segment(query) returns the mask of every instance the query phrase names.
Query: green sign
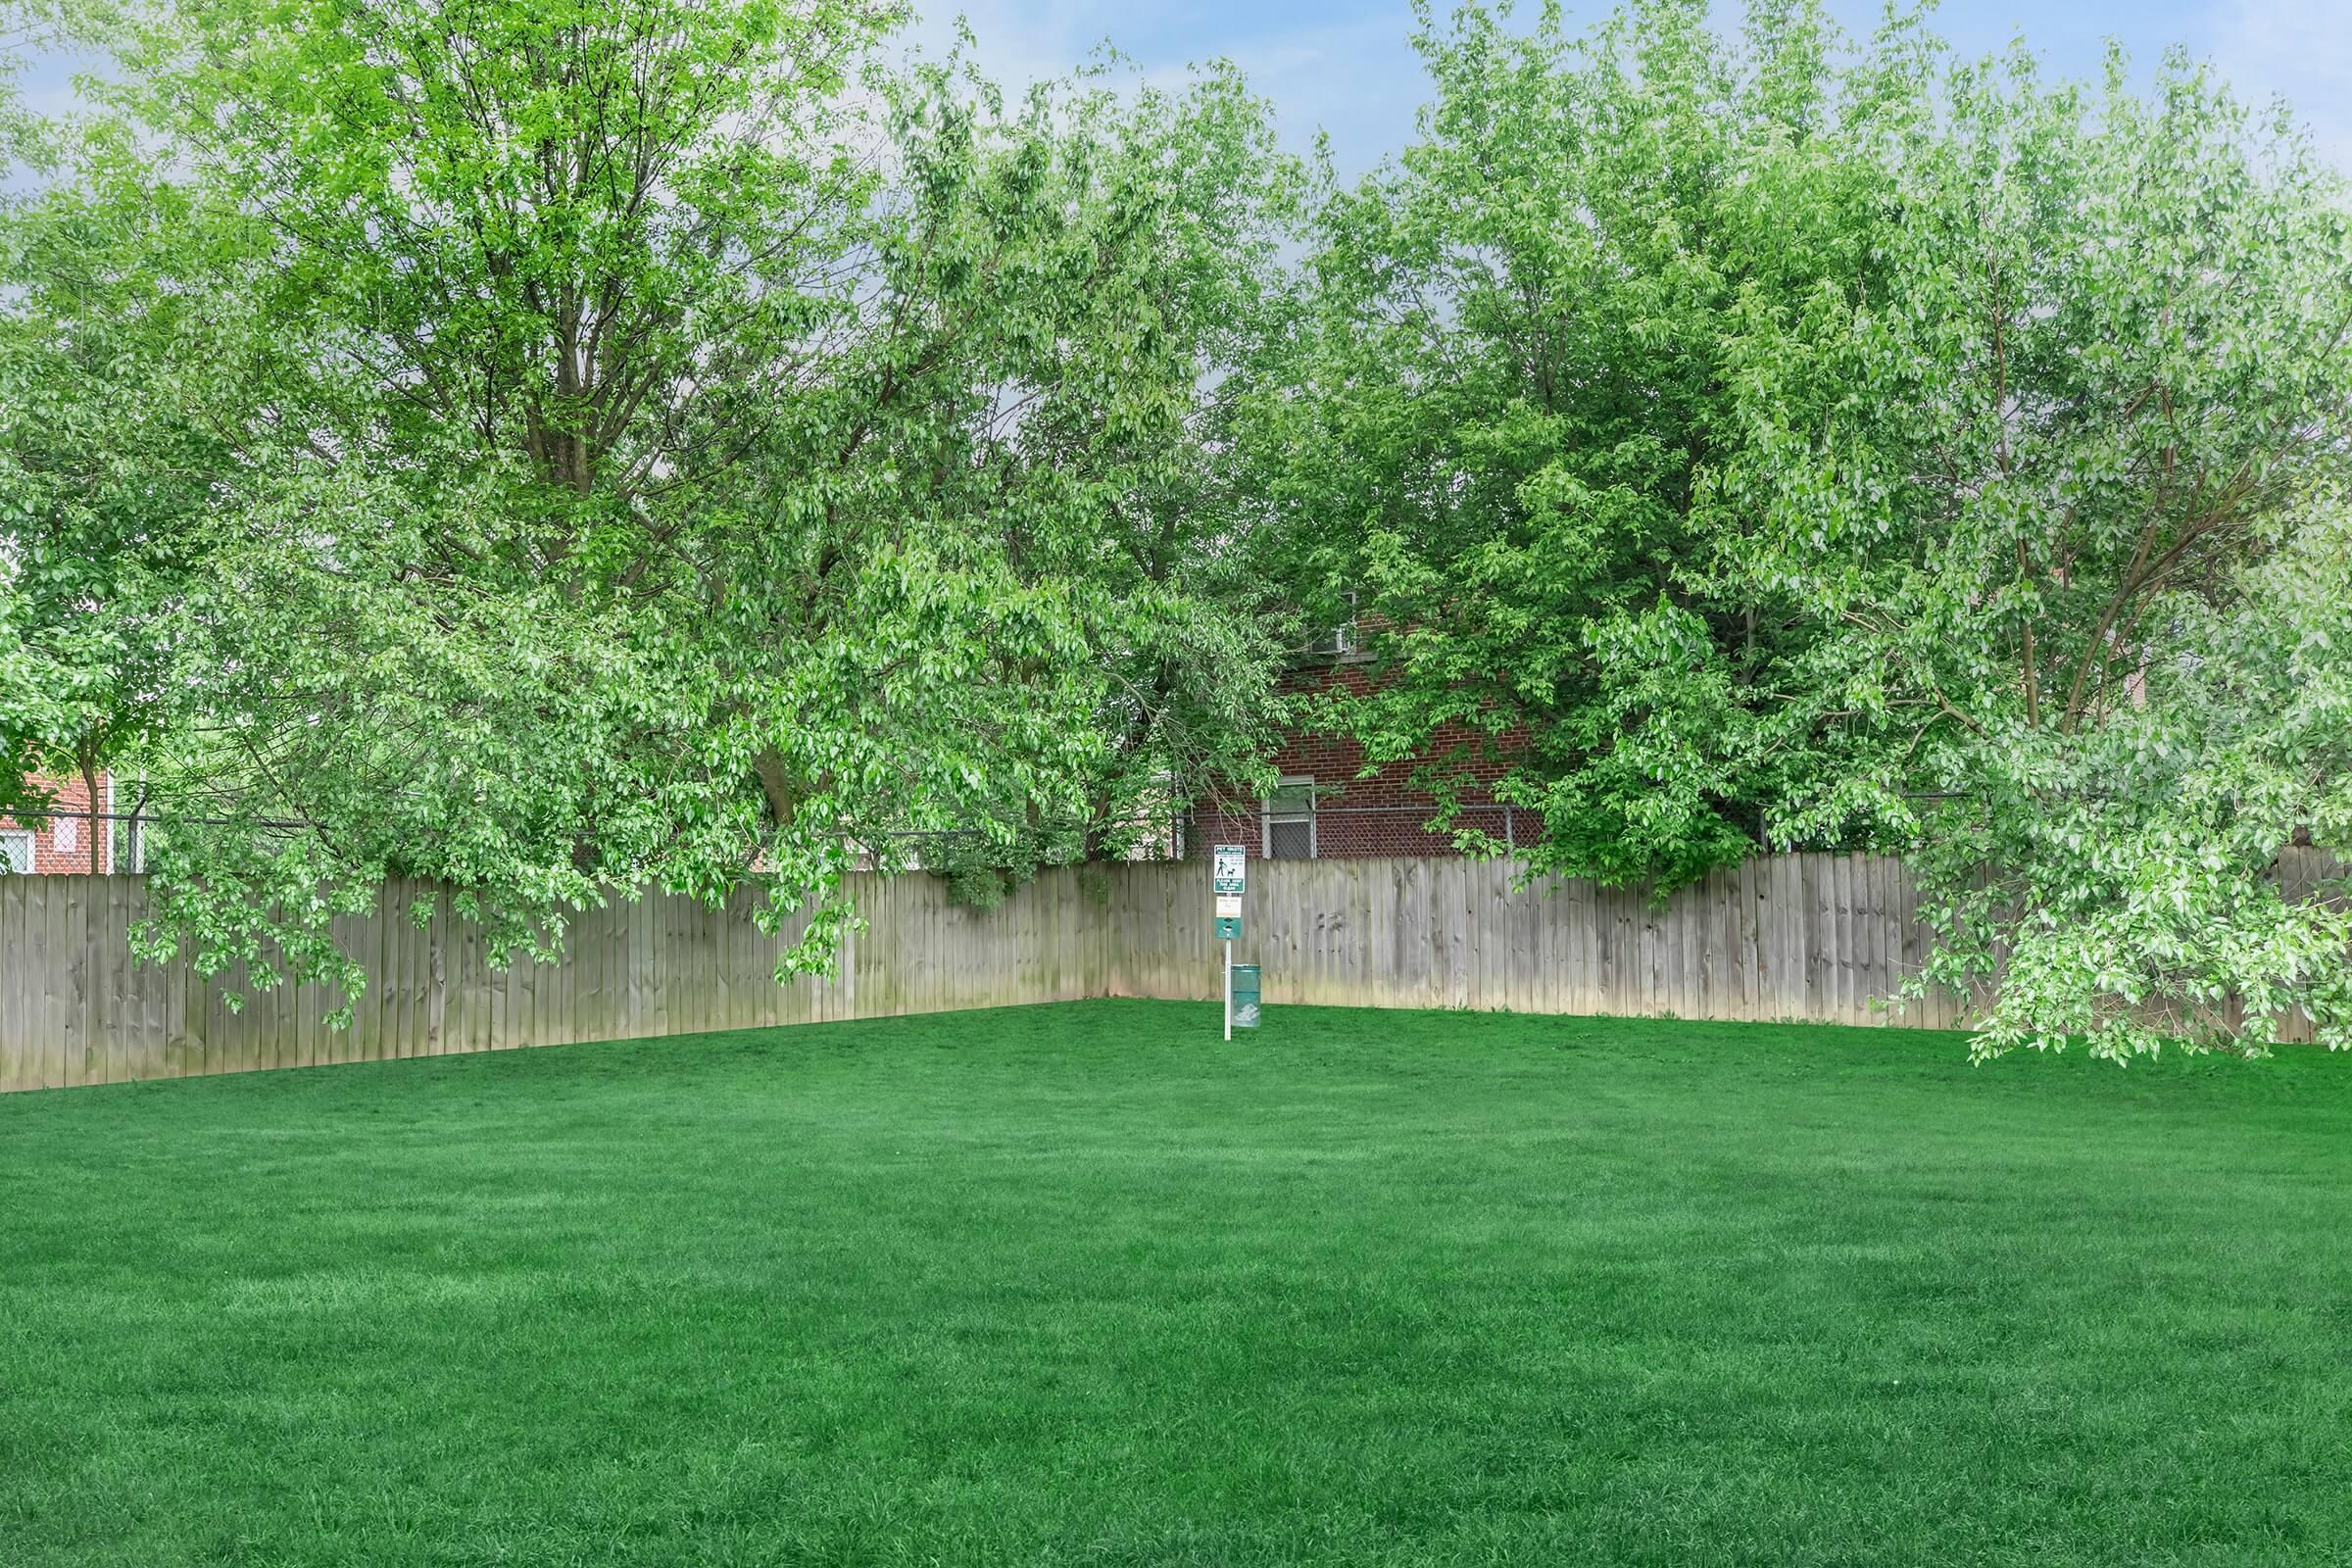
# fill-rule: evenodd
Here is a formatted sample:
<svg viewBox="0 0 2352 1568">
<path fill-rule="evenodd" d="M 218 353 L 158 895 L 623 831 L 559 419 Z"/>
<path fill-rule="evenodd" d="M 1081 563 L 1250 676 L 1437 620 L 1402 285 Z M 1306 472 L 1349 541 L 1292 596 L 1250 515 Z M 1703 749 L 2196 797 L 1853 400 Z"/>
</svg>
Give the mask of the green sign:
<svg viewBox="0 0 2352 1568">
<path fill-rule="evenodd" d="M 1212 852 L 1212 890 L 1215 901 L 1215 934 L 1218 941 L 1238 940 L 1242 934 L 1242 905 L 1246 882 L 1247 848 L 1239 845 L 1217 845 Z"/>
</svg>

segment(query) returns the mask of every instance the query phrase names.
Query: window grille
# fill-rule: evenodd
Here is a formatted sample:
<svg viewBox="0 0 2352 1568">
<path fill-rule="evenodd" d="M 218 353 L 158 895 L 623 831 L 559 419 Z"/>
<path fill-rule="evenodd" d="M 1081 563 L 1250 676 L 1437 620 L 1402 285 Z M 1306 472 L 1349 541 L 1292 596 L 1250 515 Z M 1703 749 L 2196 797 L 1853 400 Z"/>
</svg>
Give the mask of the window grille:
<svg viewBox="0 0 2352 1568">
<path fill-rule="evenodd" d="M 1284 775 L 1268 800 L 1264 817 L 1263 856 L 1270 859 L 1309 859 L 1317 858 L 1314 784 L 1312 775 Z"/>
</svg>

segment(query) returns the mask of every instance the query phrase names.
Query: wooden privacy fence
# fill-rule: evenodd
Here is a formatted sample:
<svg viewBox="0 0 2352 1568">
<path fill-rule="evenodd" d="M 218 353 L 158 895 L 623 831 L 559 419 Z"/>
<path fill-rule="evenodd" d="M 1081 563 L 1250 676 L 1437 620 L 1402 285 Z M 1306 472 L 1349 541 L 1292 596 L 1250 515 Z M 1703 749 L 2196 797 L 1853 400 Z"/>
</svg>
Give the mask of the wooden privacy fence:
<svg viewBox="0 0 2352 1568">
<path fill-rule="evenodd" d="M 322 1018 L 340 999 L 314 986 L 255 994 L 235 970 L 208 982 L 185 965 L 134 962 L 126 932 L 146 910 L 141 877 L 0 876 L 0 1092 L 1115 996 L 1203 1001 L 1216 997 L 1220 970 L 1205 862 L 1050 870 L 987 913 L 954 906 L 934 876 L 853 877 L 850 890 L 868 928 L 846 938 L 836 977 L 776 985 L 772 965 L 790 936 L 762 936 L 744 898 L 717 911 L 677 896 L 652 895 L 575 916 L 563 963 L 491 968 L 478 932 L 452 916 L 447 893 L 414 882 L 387 887 L 381 909 L 432 908 L 421 928 L 401 913 L 337 920 L 338 937 L 371 977 L 349 1030 L 327 1030 Z M 1561 881 L 1515 890 L 1507 863 L 1445 858 L 1251 862 L 1240 961 L 1261 963 L 1265 1002 L 1952 1027 L 1966 1021 L 1955 999 L 1936 994 L 1905 1009 L 1883 1005 L 1925 961 L 1931 943 L 1902 862 L 1882 857 L 1806 854 L 1762 858 L 1719 871 L 1655 906 L 1645 895 Z M 2342 868 L 2317 850 L 2289 850 L 2278 868 L 2288 898 L 2308 897 Z M 2288 1019 L 2287 1038 L 2311 1038 L 2301 1016 Z M 246 993 L 241 1012 L 225 1007 L 223 990 Z"/>
<path fill-rule="evenodd" d="M 785 938 L 760 935 L 745 902 L 714 911 L 684 898 L 652 894 L 575 917 L 564 963 L 491 969 L 476 931 L 451 916 L 447 896 L 419 883 L 388 887 L 382 908 L 434 907 L 421 929 L 401 913 L 338 921 L 339 936 L 371 977 L 349 1030 L 330 1031 L 321 1020 L 339 999 L 314 986 L 255 994 L 233 970 L 209 983 L 184 965 L 133 961 L 125 933 L 146 907 L 139 877 L 0 877 L 0 1090 L 90 1084 L 1112 996 L 1210 1000 L 1220 982 L 1205 863 L 1051 870 L 987 913 L 952 906 L 936 877 L 856 877 L 851 888 L 869 929 L 846 939 L 837 977 L 776 986 L 770 972 Z M 1252 861 L 1240 961 L 1263 964 L 1266 1002 L 1952 1026 L 1959 1009 L 1941 997 L 1900 1013 L 1880 1007 L 1928 953 L 1912 887 L 1899 861 L 1874 857 L 1791 854 L 1721 871 L 1655 907 L 1644 895 L 1567 882 L 1514 891 L 1508 864 L 1451 858 Z M 246 993 L 241 1012 L 225 1007 L 223 990 Z"/>
<path fill-rule="evenodd" d="M 1063 1000 L 1102 995 L 1099 909 L 1084 899 L 1075 870 L 1049 871 L 995 911 L 979 913 L 951 905 L 935 877 L 853 877 L 852 889 L 870 930 L 846 938 L 837 977 L 778 986 L 772 967 L 796 934 L 762 935 L 743 895 L 718 911 L 684 897 L 655 894 L 572 915 L 563 962 L 492 968 L 478 930 L 453 916 L 447 893 L 422 883 L 389 884 L 373 917 L 337 917 L 336 937 L 369 976 L 348 1030 L 329 1030 L 323 1020 L 342 996 L 318 985 L 253 992 L 240 966 L 207 981 L 184 962 L 155 966 L 132 958 L 126 932 L 146 912 L 143 877 L 44 875 L 0 877 L 0 1091 L 429 1055 Z M 434 910 L 421 928 L 405 913 L 421 903 Z M 222 993 L 241 993 L 242 1010 L 229 1010 Z"/>
<path fill-rule="evenodd" d="M 1514 890 L 1508 863 L 1446 858 L 1250 862 L 1243 940 L 1235 944 L 1236 962 L 1260 962 L 1268 1003 L 1878 1023 L 1950 1027 L 1960 1013 L 1943 999 L 1897 1018 L 1873 1003 L 1895 994 L 1930 950 L 1912 885 L 1899 860 L 1872 856 L 1792 855 L 1760 858 L 1713 874 L 1656 906 L 1646 894 L 1562 881 Z M 1214 998 L 1219 984 L 1204 866 L 1138 867 L 1114 881 L 1108 922 L 1117 934 L 1107 960 L 1112 995 Z"/>
</svg>

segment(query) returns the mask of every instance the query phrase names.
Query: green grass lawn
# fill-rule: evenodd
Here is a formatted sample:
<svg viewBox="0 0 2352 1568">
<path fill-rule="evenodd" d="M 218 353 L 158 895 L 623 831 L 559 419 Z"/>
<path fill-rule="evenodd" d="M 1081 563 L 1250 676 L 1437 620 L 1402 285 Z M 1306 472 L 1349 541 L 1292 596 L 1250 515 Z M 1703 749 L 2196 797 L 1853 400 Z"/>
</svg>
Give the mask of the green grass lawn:
<svg viewBox="0 0 2352 1568">
<path fill-rule="evenodd" d="M 2311 1054 L 2118 1068 L 2068 1056 L 1969 1067 L 1959 1037 L 1837 1029 L 1282 1008 L 1230 1048 L 1204 1005 L 1104 1003 L 10 1097 L 0 1101 L 0 1564 L 181 1564 L 2328 1563 L 2352 1561 L 2352 1060 Z"/>
</svg>

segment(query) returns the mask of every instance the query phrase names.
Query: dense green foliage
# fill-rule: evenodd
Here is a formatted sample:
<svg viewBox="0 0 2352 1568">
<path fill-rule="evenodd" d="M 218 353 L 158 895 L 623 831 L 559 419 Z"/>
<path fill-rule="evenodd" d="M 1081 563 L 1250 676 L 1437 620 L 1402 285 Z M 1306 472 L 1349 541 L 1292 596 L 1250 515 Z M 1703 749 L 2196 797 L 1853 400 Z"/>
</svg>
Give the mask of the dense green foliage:
<svg viewBox="0 0 2352 1568">
<path fill-rule="evenodd" d="M 1102 1003 L 0 1098 L 12 1180 L 0 1215 L 0 1538 L 15 1568 L 217 1560 L 304 1564 L 1361 1563 L 2325 1564 L 2352 1533 L 2352 1371 L 2341 1351 L 2352 1296 L 2352 1059 L 2296 1052 L 2255 1074 L 2175 1057 L 2125 1073 L 2085 1059 L 1969 1067 L 1953 1037 L 1817 1028 L 1278 1008 L 1250 1045 L 1220 1050 L 1206 1005 Z"/>
<path fill-rule="evenodd" d="M 143 210 L 113 212 L 67 192 L 23 215 L 7 233 L 7 271 L 20 292 L 0 323 L 0 527 L 8 567 L 0 599 L 0 810 L 34 816 L 50 794 L 41 779 L 119 770 L 183 743 L 190 710 L 179 689 L 179 650 L 217 479 L 235 463 L 232 447 L 179 402 L 162 362 L 205 339 L 208 327 L 168 283 L 173 248 L 187 236 L 169 192 Z M 103 867 L 104 828 L 92 823 L 86 835 L 93 872 Z"/>
<path fill-rule="evenodd" d="M 791 964 L 824 963 L 846 920 L 842 870 L 919 858 L 984 904 L 1031 865 L 1134 852 L 1216 780 L 1263 784 L 1287 647 L 1352 612 L 1375 659 L 1371 690 L 1322 707 L 1379 763 L 1416 756 L 1445 819 L 1480 752 L 1544 826 L 1517 846 L 1530 870 L 1670 888 L 1766 846 L 1904 852 L 1930 880 L 1944 937 L 1927 983 L 1998 988 L 1980 1045 L 2263 1046 L 2288 1007 L 2352 1044 L 2352 913 L 2336 887 L 2281 889 L 2274 861 L 2290 842 L 2351 853 L 2352 220 L 2341 174 L 2179 55 L 2136 92 L 2119 57 L 2098 85 L 2045 81 L 2029 53 L 1957 61 L 1915 15 L 1845 39 L 1806 0 L 1758 0 L 1728 33 L 1701 0 L 1635 0 L 1580 33 L 1556 7 L 1418 13 L 1434 94 L 1404 154 L 1351 189 L 1317 182 L 1275 150 L 1267 110 L 1222 66 L 1165 89 L 1094 72 L 1008 104 L 957 63 L 888 65 L 891 0 L 518 5 L 507 0 L 185 0 L 132 13 L 46 1 L 9 14 L 114 49 L 120 79 L 78 125 L 8 124 L 47 173 L 0 224 L 0 808 L 28 803 L 21 774 L 130 768 L 174 829 L 158 844 L 159 947 L 364 985 L 325 925 L 394 873 L 446 881 L 502 951 L 560 942 L 565 911 L 655 884 L 715 900 L 746 879 L 814 917 Z"/>
<path fill-rule="evenodd" d="M 195 428 L 152 373 L 162 344 L 188 324 L 177 303 L 159 293 L 152 264 L 177 227 L 166 211 L 132 213 L 119 229 L 77 191 L 10 214 L 0 232 L 0 271 L 10 307 L 0 314 L 0 811 L 36 822 L 52 795 L 43 780 L 77 774 L 89 780 L 169 734 L 170 615 L 185 584 L 188 533 L 208 502 L 207 479 L 221 467 L 219 442 Z M 0 175 L 52 173 L 64 134 L 16 101 L 17 52 L 104 35 L 116 20 L 110 7 L 0 2 Z M 104 865 L 104 829 L 86 833 L 93 871 Z"/>
<path fill-rule="evenodd" d="M 76 216 L 100 264 L 125 268 L 161 213 L 182 220 L 146 296 L 106 300 L 106 332 L 145 334 L 121 363 L 217 449 L 199 467 L 198 576 L 177 586 L 165 680 L 112 668 L 106 678 L 168 697 L 186 720 L 147 760 L 148 783 L 176 825 L 153 863 L 171 917 L 155 938 L 364 983 L 323 938 L 324 919 L 395 872 L 448 881 L 504 947 L 549 939 L 565 909 L 653 883 L 716 899 L 746 877 L 770 885 L 776 913 L 815 905 L 797 962 L 823 963 L 849 911 L 834 892 L 848 864 L 898 858 L 899 834 L 975 830 L 1011 857 L 1066 827 L 1097 854 L 1116 850 L 1168 777 L 1253 767 L 1276 646 L 1201 547 L 1231 507 L 1205 452 L 1220 416 L 1208 378 L 1247 340 L 1291 185 L 1258 106 L 1228 72 L 1127 94 L 1085 79 L 1009 106 L 949 65 L 881 72 L 872 51 L 898 14 L 867 3 L 509 6 L 400 0 L 320 11 L 209 0 L 171 9 L 127 46 L 119 121 L 88 139 L 74 179 L 18 216 L 28 236 Z M 90 505 L 44 492 L 46 442 L 109 471 L 156 469 L 153 454 L 105 452 L 89 418 L 116 388 L 86 376 L 18 405 L 11 490 L 26 537 Z M 178 496 L 137 495 L 118 526 L 177 540 Z M 48 345 L 56 313 L 24 310 L 12 325 Z M 73 558 L 118 561 L 100 538 Z M 11 355 L 28 381 L 54 367 Z"/>
<path fill-rule="evenodd" d="M 2110 1054 L 2177 1038 L 2260 1045 L 2283 1007 L 2307 1008 L 2332 1045 L 2352 1043 L 2351 913 L 2275 887 L 2272 861 L 2298 834 L 2352 851 L 2352 694 L 2340 487 L 2352 476 L 2352 222 L 2343 180 L 2288 130 L 2252 121 L 2201 69 L 2168 58 L 2149 97 L 2129 90 L 2120 58 L 2098 90 L 2041 81 L 2030 55 L 1954 63 L 1913 18 L 1844 51 L 1812 6 L 1756 4 L 1740 38 L 1716 32 L 1703 4 L 1651 0 L 1578 35 L 1547 6 L 1532 27 L 1475 6 L 1420 36 L 1438 93 L 1402 160 L 1324 208 L 1304 302 L 1250 429 L 1294 571 L 1327 597 L 1351 589 L 1382 665 L 1372 693 L 1337 707 L 1376 760 L 1424 756 L 1449 724 L 1478 739 L 1422 766 L 1443 797 L 1474 749 L 1511 764 L 1498 794 L 1543 812 L 1532 869 L 1669 887 L 1768 845 L 1885 847 L 1912 854 L 1941 891 L 1939 981 L 2001 981 L 1983 1048 L 2085 1035 Z"/>
<path fill-rule="evenodd" d="M 1482 735 L 1516 765 L 1506 795 L 1544 812 L 1541 864 L 1616 883 L 1659 877 L 1674 885 L 1753 847 L 1758 808 L 1803 760 L 1759 760 L 1736 748 L 1760 701 L 1753 688 L 1817 631 L 1788 605 L 1724 581 L 1704 489 L 1729 438 L 1731 323 L 1738 312 L 1805 295 L 1822 275 L 1868 264 L 1869 204 L 1829 155 L 1820 223 L 1789 212 L 1756 167 L 1820 106 L 1820 33 L 1803 14 L 1764 28 L 1757 70 L 1741 74 L 1695 6 L 1651 6 L 1621 14 L 1583 43 L 1547 9 L 1532 33 L 1477 7 L 1419 38 L 1439 95 L 1400 163 L 1330 201 L 1318 225 L 1305 317 L 1253 435 L 1311 579 L 1353 593 L 1386 662 L 1379 690 L 1345 716 L 1379 760 L 1419 755 L 1447 720 Z M 1466 757 L 1439 756 L 1423 773 L 1443 791 Z"/>
</svg>

